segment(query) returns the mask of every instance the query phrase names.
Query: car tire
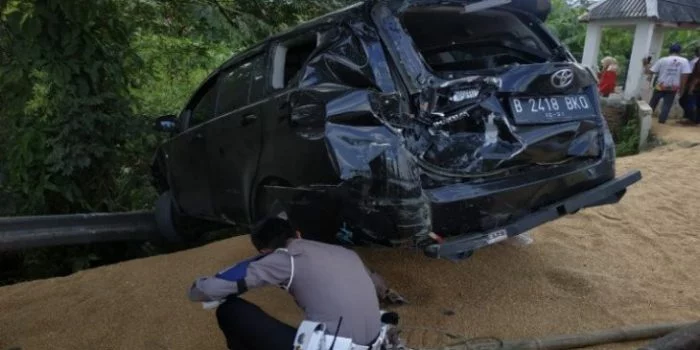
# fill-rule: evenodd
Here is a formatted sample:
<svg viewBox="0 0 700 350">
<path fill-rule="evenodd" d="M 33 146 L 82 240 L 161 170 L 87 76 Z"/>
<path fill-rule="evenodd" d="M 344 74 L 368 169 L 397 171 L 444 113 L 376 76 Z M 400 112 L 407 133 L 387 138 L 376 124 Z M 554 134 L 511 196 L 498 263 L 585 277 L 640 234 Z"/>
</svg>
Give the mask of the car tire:
<svg viewBox="0 0 700 350">
<path fill-rule="evenodd" d="M 178 229 L 179 225 L 178 215 L 175 211 L 174 205 L 170 191 L 166 191 L 161 194 L 156 202 L 155 211 L 155 216 L 156 222 L 160 236 L 170 243 L 183 243 L 182 231 Z"/>
<path fill-rule="evenodd" d="M 210 232 L 222 229 L 229 229 L 232 227 L 228 224 L 189 216 L 178 212 L 170 191 L 169 190 L 161 194 L 156 204 L 156 221 L 161 236 L 171 243 L 182 243 L 186 244 L 198 242 Z"/>
<path fill-rule="evenodd" d="M 464 260 L 468 259 L 473 256 L 474 252 L 473 250 L 469 250 L 471 251 L 467 251 L 456 254 L 449 256 L 444 257 L 449 260 L 458 261 Z"/>
</svg>

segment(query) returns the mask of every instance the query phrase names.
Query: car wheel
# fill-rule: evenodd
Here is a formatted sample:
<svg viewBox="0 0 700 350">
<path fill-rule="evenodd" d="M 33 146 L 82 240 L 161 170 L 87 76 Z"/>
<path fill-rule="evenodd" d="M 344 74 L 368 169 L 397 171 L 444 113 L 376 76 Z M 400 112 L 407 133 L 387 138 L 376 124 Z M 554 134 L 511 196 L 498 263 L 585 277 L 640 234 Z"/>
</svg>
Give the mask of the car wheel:
<svg viewBox="0 0 700 350">
<path fill-rule="evenodd" d="M 444 257 L 449 260 L 458 261 L 465 260 L 471 257 L 474 253 L 473 249 L 469 251 L 463 252 L 449 256 Z"/>
<path fill-rule="evenodd" d="M 161 194 L 157 200 L 155 213 L 157 226 L 160 234 L 168 243 L 177 244 L 188 243 L 193 242 L 199 239 L 207 232 L 219 228 L 216 223 L 204 221 L 194 218 L 182 215 L 176 210 L 170 190 Z"/>
<path fill-rule="evenodd" d="M 181 233 L 178 229 L 178 222 L 177 217 L 178 215 L 175 211 L 172 198 L 170 191 L 164 191 L 159 197 L 156 203 L 155 214 L 155 218 L 159 233 L 165 240 L 171 243 L 182 243 L 183 239 Z"/>
</svg>

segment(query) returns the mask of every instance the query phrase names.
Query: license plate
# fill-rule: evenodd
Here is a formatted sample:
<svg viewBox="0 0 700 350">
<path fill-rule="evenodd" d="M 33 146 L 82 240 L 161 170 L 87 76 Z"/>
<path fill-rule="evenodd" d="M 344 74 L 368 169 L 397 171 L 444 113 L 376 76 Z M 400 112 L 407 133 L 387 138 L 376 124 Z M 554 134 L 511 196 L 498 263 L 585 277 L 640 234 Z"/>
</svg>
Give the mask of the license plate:
<svg viewBox="0 0 700 350">
<path fill-rule="evenodd" d="M 507 231 L 505 229 L 502 229 L 488 233 L 487 238 L 487 243 L 490 244 L 494 244 L 505 240 L 508 239 Z"/>
<path fill-rule="evenodd" d="M 515 122 L 521 124 L 529 124 L 552 123 L 576 120 L 588 118 L 595 116 L 596 110 L 587 95 L 581 94 L 575 94 L 573 95 L 537 97 L 524 97 L 510 98 L 511 108 Z"/>
</svg>

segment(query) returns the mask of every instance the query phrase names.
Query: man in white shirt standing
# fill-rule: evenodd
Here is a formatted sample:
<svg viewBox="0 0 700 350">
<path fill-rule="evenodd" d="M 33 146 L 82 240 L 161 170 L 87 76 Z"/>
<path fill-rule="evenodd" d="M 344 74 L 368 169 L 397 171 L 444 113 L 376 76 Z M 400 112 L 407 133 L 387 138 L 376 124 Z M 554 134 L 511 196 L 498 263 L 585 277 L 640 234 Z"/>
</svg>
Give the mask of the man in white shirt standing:
<svg viewBox="0 0 700 350">
<path fill-rule="evenodd" d="M 689 76 L 691 72 L 690 64 L 686 58 L 680 56 L 682 48 L 680 44 L 674 43 L 669 50 L 669 55 L 661 58 L 650 68 L 648 62 L 644 61 L 645 70 L 647 74 L 657 74 L 656 84 L 650 101 L 650 105 L 653 111 L 662 99 L 663 103 L 661 113 L 659 116 L 659 123 L 664 124 L 667 119 L 676 95 L 683 92 Z"/>
</svg>

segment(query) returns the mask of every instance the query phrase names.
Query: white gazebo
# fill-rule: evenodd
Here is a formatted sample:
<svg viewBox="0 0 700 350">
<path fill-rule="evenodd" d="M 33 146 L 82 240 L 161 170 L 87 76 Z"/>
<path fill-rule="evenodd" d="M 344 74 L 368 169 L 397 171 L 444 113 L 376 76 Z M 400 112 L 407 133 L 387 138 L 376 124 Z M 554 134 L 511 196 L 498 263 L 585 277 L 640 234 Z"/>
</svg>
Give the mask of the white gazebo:
<svg viewBox="0 0 700 350">
<path fill-rule="evenodd" d="M 700 24 L 700 0 L 600 0 L 589 8 L 587 13 L 579 19 L 587 24 L 587 29 L 582 63 L 590 67 L 598 66 L 603 27 L 626 27 L 634 29 L 634 41 L 628 68 L 624 92 L 624 98 L 640 98 L 644 79 L 642 60 L 646 55 L 658 59 L 664 52 L 664 31 L 671 29 L 688 28 L 697 28 Z"/>
</svg>

